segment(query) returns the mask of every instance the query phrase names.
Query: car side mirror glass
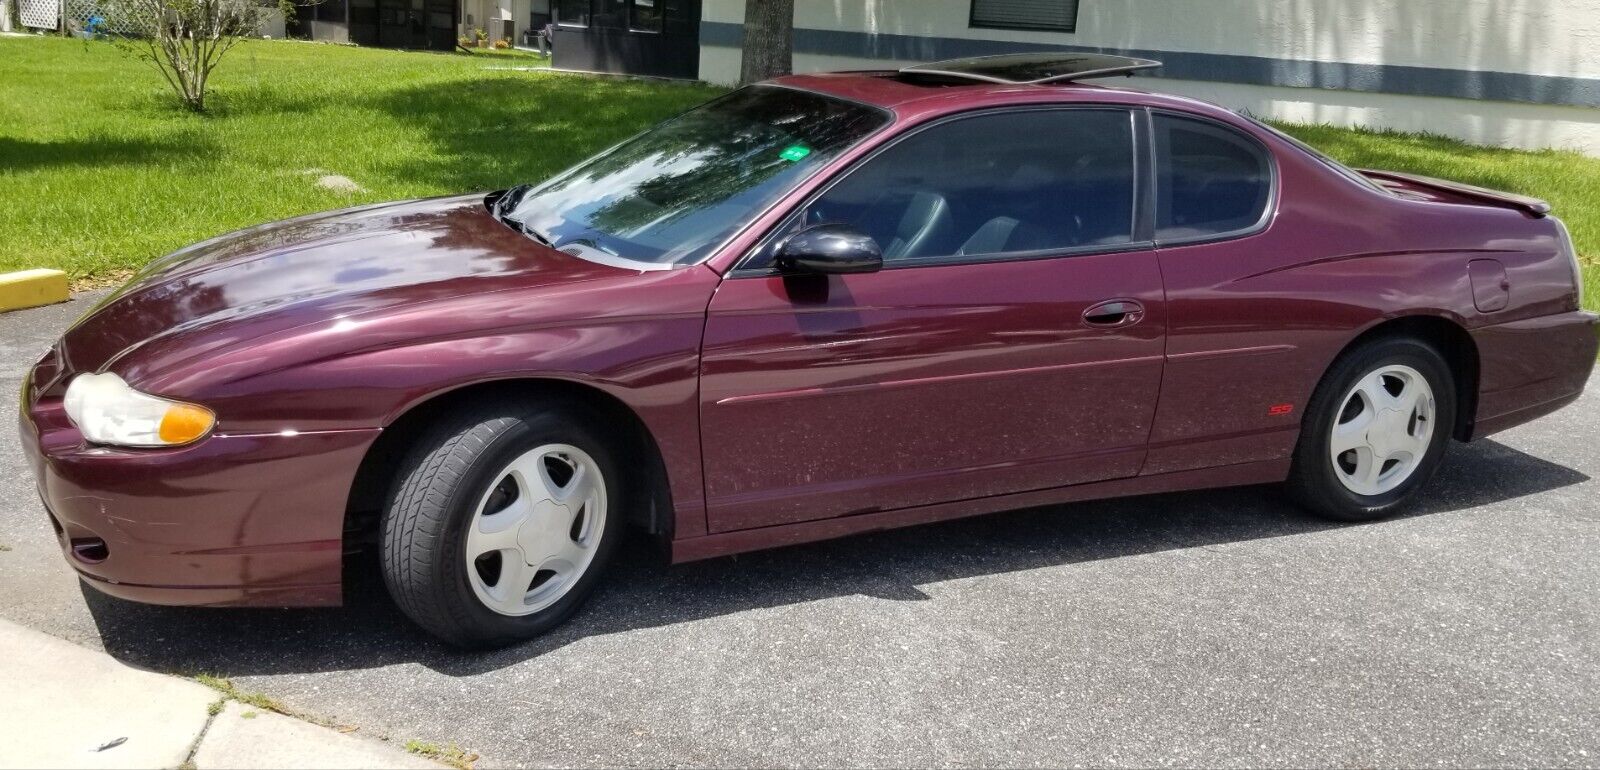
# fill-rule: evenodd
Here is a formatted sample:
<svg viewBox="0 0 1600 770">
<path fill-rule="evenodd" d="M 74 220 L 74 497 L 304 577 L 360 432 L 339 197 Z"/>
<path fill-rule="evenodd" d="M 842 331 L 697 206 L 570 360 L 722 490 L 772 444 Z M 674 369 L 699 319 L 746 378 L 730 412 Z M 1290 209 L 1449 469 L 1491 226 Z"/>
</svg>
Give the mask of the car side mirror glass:
<svg viewBox="0 0 1600 770">
<path fill-rule="evenodd" d="M 774 265 L 784 273 L 834 274 L 867 273 L 879 271 L 883 262 L 881 249 L 873 238 L 847 225 L 839 224 L 820 224 L 805 228 L 785 238 L 777 247 Z"/>
</svg>

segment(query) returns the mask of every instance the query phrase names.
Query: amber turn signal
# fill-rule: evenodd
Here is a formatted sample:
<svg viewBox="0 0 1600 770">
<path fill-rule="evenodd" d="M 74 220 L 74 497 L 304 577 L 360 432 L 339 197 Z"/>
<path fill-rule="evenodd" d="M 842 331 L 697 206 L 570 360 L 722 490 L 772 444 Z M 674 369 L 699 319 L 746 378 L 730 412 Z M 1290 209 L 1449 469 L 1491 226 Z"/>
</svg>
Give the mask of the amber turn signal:
<svg viewBox="0 0 1600 770">
<path fill-rule="evenodd" d="M 163 442 L 175 445 L 190 443 L 206 435 L 215 424 L 215 416 L 210 410 L 190 404 L 177 403 L 170 406 L 160 421 L 158 435 Z"/>
</svg>

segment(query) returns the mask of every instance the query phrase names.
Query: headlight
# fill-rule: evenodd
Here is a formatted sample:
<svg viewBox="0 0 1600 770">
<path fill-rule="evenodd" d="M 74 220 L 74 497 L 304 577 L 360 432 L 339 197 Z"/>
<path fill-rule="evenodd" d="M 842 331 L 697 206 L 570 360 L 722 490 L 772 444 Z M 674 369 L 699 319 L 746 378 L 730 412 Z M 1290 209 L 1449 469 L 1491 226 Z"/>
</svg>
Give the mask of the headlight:
<svg viewBox="0 0 1600 770">
<path fill-rule="evenodd" d="M 206 436 L 215 425 L 215 414 L 205 407 L 159 398 L 136 391 L 114 373 L 80 374 L 71 380 L 64 397 L 64 406 L 68 416 L 89 442 L 135 447 L 156 447 L 188 444 Z"/>
</svg>

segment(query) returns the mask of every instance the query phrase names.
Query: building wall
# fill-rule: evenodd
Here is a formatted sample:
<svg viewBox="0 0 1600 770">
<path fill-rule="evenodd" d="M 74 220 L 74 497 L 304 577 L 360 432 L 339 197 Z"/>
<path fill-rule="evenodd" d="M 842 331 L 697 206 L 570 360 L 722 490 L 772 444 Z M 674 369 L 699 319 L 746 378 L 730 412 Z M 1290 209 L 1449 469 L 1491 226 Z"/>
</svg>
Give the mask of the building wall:
<svg viewBox="0 0 1600 770">
<path fill-rule="evenodd" d="M 491 14 L 497 13 L 497 7 L 494 0 L 463 0 L 458 20 L 459 30 L 458 37 L 471 37 L 474 30 L 480 28 L 489 31 Z"/>
<path fill-rule="evenodd" d="M 309 39 L 317 41 L 344 44 L 350 43 L 349 23 L 342 21 L 317 19 L 306 23 L 309 28 Z"/>
<path fill-rule="evenodd" d="M 282 39 L 286 37 L 286 26 L 283 14 L 280 9 L 272 9 L 263 14 L 263 20 L 258 32 L 259 36 L 275 39 Z"/>
<path fill-rule="evenodd" d="M 527 0 L 495 0 L 492 18 L 492 26 L 489 31 L 491 41 L 498 40 L 509 37 L 513 43 L 527 25 Z M 506 21 L 512 22 L 513 28 L 509 36 L 506 32 Z"/>
<path fill-rule="evenodd" d="M 458 36 L 467 37 L 477 28 L 483 28 L 488 34 L 490 43 L 505 37 L 505 20 L 511 20 L 514 28 L 511 40 L 513 45 L 523 45 L 523 33 L 529 28 L 533 11 L 549 14 L 549 0 L 462 0 L 462 11 L 460 15 Z M 470 24 L 466 21 L 469 13 L 472 19 Z"/>
<path fill-rule="evenodd" d="M 1081 0 L 1076 33 L 968 28 L 969 0 L 796 0 L 796 71 L 892 66 L 902 63 L 1015 50 L 1067 47 L 1145 55 L 1168 63 L 1158 78 L 1140 78 L 1140 87 L 1195 96 L 1266 117 L 1442 133 L 1478 143 L 1529 148 L 1562 147 L 1600 156 L 1600 0 Z M 739 77 L 738 25 L 742 24 L 744 0 L 706 0 L 703 11 L 701 77 L 728 84 Z"/>
</svg>

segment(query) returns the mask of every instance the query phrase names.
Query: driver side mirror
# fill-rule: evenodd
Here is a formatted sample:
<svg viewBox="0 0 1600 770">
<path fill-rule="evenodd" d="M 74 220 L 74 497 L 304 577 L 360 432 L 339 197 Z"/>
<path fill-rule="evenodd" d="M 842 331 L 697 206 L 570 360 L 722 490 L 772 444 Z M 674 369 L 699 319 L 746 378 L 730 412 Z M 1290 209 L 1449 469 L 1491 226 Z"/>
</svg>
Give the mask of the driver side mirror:
<svg viewBox="0 0 1600 770">
<path fill-rule="evenodd" d="M 787 237 L 779 243 L 774 260 L 775 267 L 786 273 L 834 274 L 869 273 L 881 270 L 883 261 L 880 247 L 871 237 L 847 225 L 839 224 L 819 224 L 801 230 Z"/>
</svg>

